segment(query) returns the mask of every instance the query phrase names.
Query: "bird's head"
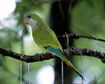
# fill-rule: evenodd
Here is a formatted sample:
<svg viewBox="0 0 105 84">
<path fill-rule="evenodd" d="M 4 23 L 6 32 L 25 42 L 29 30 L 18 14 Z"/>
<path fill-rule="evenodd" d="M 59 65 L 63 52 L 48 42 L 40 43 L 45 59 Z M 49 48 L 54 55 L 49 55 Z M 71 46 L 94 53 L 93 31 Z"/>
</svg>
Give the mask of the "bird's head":
<svg viewBox="0 0 105 84">
<path fill-rule="evenodd" d="M 24 16 L 23 20 L 24 24 L 28 24 L 33 28 L 38 28 L 38 18 L 36 17 L 40 17 L 38 15 L 29 13 L 26 13 Z"/>
</svg>

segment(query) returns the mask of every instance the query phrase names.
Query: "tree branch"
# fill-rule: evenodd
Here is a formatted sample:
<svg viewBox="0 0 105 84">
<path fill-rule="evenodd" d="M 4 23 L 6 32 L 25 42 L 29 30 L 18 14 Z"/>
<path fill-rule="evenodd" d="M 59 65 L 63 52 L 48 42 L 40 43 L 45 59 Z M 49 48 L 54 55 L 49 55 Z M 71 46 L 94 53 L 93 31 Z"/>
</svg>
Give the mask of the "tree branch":
<svg viewBox="0 0 105 84">
<path fill-rule="evenodd" d="M 0 54 L 4 55 L 2 56 L 7 56 L 11 57 L 15 59 L 21 60 L 27 62 L 31 62 L 40 61 L 47 60 L 53 58 L 57 57 L 56 56 L 52 54 L 48 53 L 43 54 L 45 53 L 40 54 L 30 55 L 26 55 L 17 53 L 10 50 L 5 50 L 7 49 L 0 48 Z"/>
<path fill-rule="evenodd" d="M 71 48 L 70 51 L 73 55 L 81 55 L 78 52 L 80 52 L 83 56 L 85 55 L 85 56 L 96 57 L 96 58 L 99 58 L 102 62 L 105 63 L 105 53 L 104 52 L 101 52 L 96 50 L 86 49 L 86 48 L 78 49 L 78 48 Z M 77 52 L 77 51 L 79 51 Z"/>
<path fill-rule="evenodd" d="M 75 39 L 84 38 L 91 39 L 103 42 L 105 42 L 105 40 L 100 38 L 97 38 L 93 36 L 82 35 L 74 34 L 68 34 L 69 38 L 71 39 Z M 59 38 L 66 38 L 66 35 L 62 35 L 60 36 L 56 36 Z"/>
<path fill-rule="evenodd" d="M 39 61 L 48 60 L 49 59 L 56 58 L 56 56 L 52 54 L 48 53 L 43 54 L 45 53 L 40 54 L 30 55 L 25 55 L 14 52 L 10 50 L 5 50 L 7 49 L 0 48 L 0 54 L 4 55 L 2 56 L 7 56 L 11 57 L 15 59 L 21 60 L 29 63 Z M 105 64 L 105 53 L 93 50 L 85 49 L 84 49 L 70 48 L 70 52 L 74 55 L 81 55 L 76 51 L 80 51 L 78 52 L 82 53 L 83 57 L 84 55 L 87 56 L 96 57 L 102 60 L 102 62 L 104 62 Z M 66 53 L 66 50 L 65 51 Z"/>
<path fill-rule="evenodd" d="M 47 60 L 53 58 L 58 58 L 53 54 L 49 53 L 45 53 L 32 55 L 25 55 L 14 52 L 10 50 L 5 50 L 7 49 L 0 48 L 0 54 L 2 54 L 4 56 L 8 56 L 13 58 L 16 59 L 31 63 L 32 62 L 40 61 Z M 101 59 L 104 64 L 105 62 L 105 53 L 103 52 L 98 51 L 94 50 L 87 49 L 85 48 L 81 49 L 75 48 L 70 48 L 70 53 L 74 55 L 78 55 L 82 54 L 83 56 L 87 56 L 96 57 L 100 59 L 100 61 Z M 86 38 L 100 41 L 105 42 L 105 40 L 104 39 L 96 38 L 92 36 L 88 36 L 75 34 L 68 34 L 68 37 L 71 39 Z M 66 35 L 62 35 L 60 36 L 56 36 L 59 38 L 66 38 Z M 65 50 L 65 54 L 66 52 L 68 50 Z"/>
</svg>

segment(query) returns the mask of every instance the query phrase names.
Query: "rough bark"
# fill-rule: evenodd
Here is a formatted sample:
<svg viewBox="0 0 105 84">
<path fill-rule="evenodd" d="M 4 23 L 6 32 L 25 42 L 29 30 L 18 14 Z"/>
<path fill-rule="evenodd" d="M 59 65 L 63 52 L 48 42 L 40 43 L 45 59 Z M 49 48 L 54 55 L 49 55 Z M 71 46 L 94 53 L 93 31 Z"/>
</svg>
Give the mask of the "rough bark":
<svg viewBox="0 0 105 84">
<path fill-rule="evenodd" d="M 19 60 L 21 60 L 28 63 L 36 62 L 40 61 L 47 60 L 54 58 L 58 58 L 53 54 L 49 53 L 44 53 L 32 55 L 26 55 L 17 53 L 10 50 L 5 50 L 7 49 L 0 48 L 0 54 L 4 55 L 2 56 L 6 56 Z M 78 55 L 79 57 L 81 52 L 82 55 L 85 56 L 95 57 L 99 59 L 104 63 L 105 63 L 105 53 L 103 52 L 98 51 L 94 50 L 92 50 L 84 48 L 80 49 L 76 48 L 71 47 L 73 48 L 70 48 L 70 52 L 72 53 L 72 56 Z M 68 50 L 64 50 L 65 54 L 67 51 Z M 77 52 L 78 50 L 80 53 Z"/>
</svg>

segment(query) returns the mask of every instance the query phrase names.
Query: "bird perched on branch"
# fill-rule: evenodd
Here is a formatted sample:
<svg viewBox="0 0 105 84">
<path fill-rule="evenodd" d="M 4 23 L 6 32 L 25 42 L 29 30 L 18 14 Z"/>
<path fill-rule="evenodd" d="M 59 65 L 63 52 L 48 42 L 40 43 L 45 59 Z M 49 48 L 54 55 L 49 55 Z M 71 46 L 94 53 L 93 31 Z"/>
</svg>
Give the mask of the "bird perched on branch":
<svg viewBox="0 0 105 84">
<path fill-rule="evenodd" d="M 63 61 L 70 67 L 71 67 L 71 69 L 75 71 L 83 80 L 84 78 L 83 77 L 71 63 L 64 54 L 62 47 L 55 34 L 53 30 L 48 27 L 42 19 L 43 18 L 40 18 L 37 14 L 31 13 L 27 13 L 24 15 L 23 22 L 24 20 L 24 24 L 29 24 L 31 26 L 32 30 L 32 35 L 35 42 L 42 50 L 42 51 L 47 52 L 49 52 L 56 55 L 58 57 Z"/>
</svg>

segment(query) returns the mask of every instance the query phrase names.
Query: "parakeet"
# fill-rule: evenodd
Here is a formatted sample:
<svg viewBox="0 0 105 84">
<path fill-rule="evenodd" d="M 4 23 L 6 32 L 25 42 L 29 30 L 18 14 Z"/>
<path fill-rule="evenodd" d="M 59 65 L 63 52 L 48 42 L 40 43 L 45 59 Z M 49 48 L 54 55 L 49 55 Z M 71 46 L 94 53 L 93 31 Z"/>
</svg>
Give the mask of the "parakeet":
<svg viewBox="0 0 105 84">
<path fill-rule="evenodd" d="M 42 19 L 41 17 L 36 14 L 32 13 L 27 13 L 24 15 L 23 22 L 24 20 L 24 24 L 29 24 L 31 26 L 32 30 L 32 35 L 35 42 L 42 50 L 42 51 L 47 52 L 54 54 L 67 64 L 72 69 L 83 79 L 85 79 L 83 77 L 71 63 L 64 54 L 62 47 L 56 36 L 56 35 L 53 30 L 48 27 L 46 23 L 45 25 L 45 23 Z"/>
</svg>

